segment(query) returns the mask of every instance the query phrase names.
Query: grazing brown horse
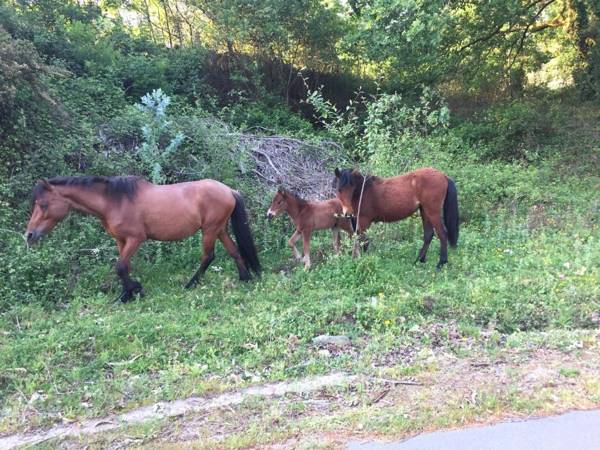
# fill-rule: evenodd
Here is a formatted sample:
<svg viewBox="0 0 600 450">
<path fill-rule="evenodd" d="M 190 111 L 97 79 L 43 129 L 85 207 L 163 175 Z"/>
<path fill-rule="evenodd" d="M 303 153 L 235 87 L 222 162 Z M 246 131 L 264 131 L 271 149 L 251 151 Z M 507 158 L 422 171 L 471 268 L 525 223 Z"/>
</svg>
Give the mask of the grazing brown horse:
<svg viewBox="0 0 600 450">
<path fill-rule="evenodd" d="M 416 261 L 424 262 L 435 230 L 440 240 L 440 258 L 436 268 L 440 269 L 447 261 L 447 242 L 456 247 L 459 231 L 459 220 L 457 191 L 454 181 L 438 170 L 431 168 L 421 168 L 411 172 L 388 178 L 383 178 L 372 176 L 364 176 L 356 170 L 344 169 L 335 169 L 337 197 L 342 204 L 344 214 L 356 217 L 359 234 L 369 227 L 372 222 L 391 222 L 401 220 L 420 210 L 424 231 L 423 244 Z M 443 223 L 441 213 L 443 208 Z"/>
<path fill-rule="evenodd" d="M 350 220 L 343 218 L 336 218 L 342 211 L 342 205 L 336 198 L 318 202 L 304 200 L 283 188 L 279 188 L 272 201 L 266 216 L 270 219 L 284 211 L 288 213 L 296 228 L 288 242 L 292 249 L 295 259 L 300 260 L 301 256 L 296 247 L 296 243 L 302 236 L 303 242 L 303 251 L 305 267 L 310 269 L 310 238 L 314 230 L 331 229 L 333 234 L 333 244 L 335 252 L 339 251 L 340 239 L 339 230 L 343 229 L 351 235 L 353 231 Z"/>
<path fill-rule="evenodd" d="M 222 183 L 210 179 L 167 185 L 156 185 L 138 177 L 111 177 L 87 176 L 83 177 L 60 177 L 39 181 L 33 190 L 33 208 L 26 232 L 27 241 L 33 243 L 49 232 L 68 214 L 71 209 L 96 216 L 104 228 L 116 241 L 120 257 L 116 265 L 116 272 L 122 281 L 123 291 L 118 299 L 125 303 L 138 293 L 143 295 L 142 284 L 130 278 L 130 258 L 144 241 L 150 239 L 164 241 L 180 240 L 196 233 L 200 228 L 203 232 L 203 255 L 198 270 L 187 284 L 187 288 L 193 287 L 214 259 L 214 247 L 216 239 L 220 240 L 237 265 L 240 280 L 250 280 L 249 269 L 260 275 L 260 266 L 249 226 L 243 200 L 238 193 Z M 226 229 L 230 217 L 238 245 L 233 242 Z"/>
</svg>

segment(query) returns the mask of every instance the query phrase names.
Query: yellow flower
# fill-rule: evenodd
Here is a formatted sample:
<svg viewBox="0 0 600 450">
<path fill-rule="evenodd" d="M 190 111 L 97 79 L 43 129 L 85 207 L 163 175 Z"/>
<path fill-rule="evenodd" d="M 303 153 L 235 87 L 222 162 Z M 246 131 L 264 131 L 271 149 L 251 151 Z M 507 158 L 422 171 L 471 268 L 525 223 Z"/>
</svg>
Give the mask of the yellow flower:
<svg viewBox="0 0 600 450">
<path fill-rule="evenodd" d="M 379 298 L 384 298 L 385 296 L 386 295 L 382 292 L 381 292 L 378 294 Z"/>
<path fill-rule="evenodd" d="M 385 320 L 384 323 L 385 326 L 389 326 L 391 323 L 391 321 L 389 320 Z"/>
</svg>

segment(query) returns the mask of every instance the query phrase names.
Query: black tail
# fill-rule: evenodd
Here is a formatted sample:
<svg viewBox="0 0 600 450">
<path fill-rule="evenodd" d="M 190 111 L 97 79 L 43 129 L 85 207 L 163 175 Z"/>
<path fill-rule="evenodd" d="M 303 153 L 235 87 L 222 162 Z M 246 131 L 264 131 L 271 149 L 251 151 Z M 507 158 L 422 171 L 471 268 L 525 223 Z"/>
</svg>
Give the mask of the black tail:
<svg viewBox="0 0 600 450">
<path fill-rule="evenodd" d="M 444 223 L 445 225 L 449 242 L 452 247 L 456 247 L 459 234 L 459 215 L 457 191 L 455 183 L 452 179 L 448 177 L 448 184 L 447 191 L 443 206 Z"/>
<path fill-rule="evenodd" d="M 233 230 L 237 243 L 240 254 L 246 265 L 250 269 L 256 274 L 260 276 L 261 268 L 251 231 L 248 223 L 248 219 L 243 199 L 238 193 L 234 193 L 235 201 L 236 199 L 235 207 L 231 216 L 231 222 Z"/>
</svg>

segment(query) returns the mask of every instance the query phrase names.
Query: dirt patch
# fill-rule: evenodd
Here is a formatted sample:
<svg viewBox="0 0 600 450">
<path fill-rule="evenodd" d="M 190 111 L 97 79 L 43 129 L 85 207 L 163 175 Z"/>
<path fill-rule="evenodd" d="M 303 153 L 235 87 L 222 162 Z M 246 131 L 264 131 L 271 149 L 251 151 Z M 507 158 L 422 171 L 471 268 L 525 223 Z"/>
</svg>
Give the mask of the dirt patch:
<svg viewBox="0 0 600 450">
<path fill-rule="evenodd" d="M 356 377 L 339 373 L 311 378 L 295 382 L 269 384 L 251 387 L 235 392 L 223 394 L 213 398 L 194 397 L 168 402 L 160 402 L 153 405 L 132 410 L 126 413 L 68 425 L 58 426 L 42 432 L 27 434 L 16 434 L 0 437 L 0 448 L 15 448 L 20 446 L 37 444 L 52 439 L 76 437 L 101 433 L 136 424 L 194 413 L 200 413 L 220 408 L 230 408 L 243 402 L 253 397 L 267 397 L 282 396 L 289 393 L 306 393 L 332 386 L 338 386 L 352 382 Z"/>
<path fill-rule="evenodd" d="M 165 448 L 257 448 L 280 449 L 315 448 L 345 448 L 349 440 L 402 439 L 421 432 L 475 424 L 482 425 L 506 419 L 549 414 L 571 409 L 590 408 L 600 405 L 600 355 L 597 349 L 582 350 L 571 354 L 545 349 L 528 352 L 508 352 L 494 359 L 476 358 L 458 358 L 449 352 L 432 355 L 427 362 L 434 369 L 402 380 L 363 376 L 358 377 L 343 390 L 331 392 L 315 391 L 308 395 L 257 405 L 241 405 L 234 411 L 215 411 L 214 415 L 193 423 L 185 418 L 169 424 L 156 438 L 145 444 Z M 288 407 L 290 402 L 303 405 L 301 409 Z M 596 385 L 597 392 L 590 392 L 590 385 Z M 214 432 L 214 424 L 219 424 L 219 432 Z M 224 429 L 226 423 L 238 425 Z"/>
<path fill-rule="evenodd" d="M 404 439 L 417 433 L 477 424 L 486 424 L 509 418 L 555 413 L 571 409 L 591 408 L 600 405 L 600 353 L 597 336 L 562 349 L 524 343 L 517 349 L 504 346 L 493 351 L 474 351 L 467 356 L 459 356 L 447 346 L 424 349 L 399 349 L 374 361 L 367 373 L 356 375 L 335 374 L 288 383 L 260 385 L 210 398 L 195 397 L 171 402 L 164 402 L 106 418 L 53 428 L 43 432 L 0 437 L 0 448 L 39 443 L 53 438 L 53 446 L 65 448 L 211 448 L 267 448 L 278 449 L 317 448 L 344 448 L 349 440 Z M 454 349 L 458 343 L 471 349 L 470 339 L 462 338 L 451 342 Z M 154 421 L 153 430 L 146 428 Z"/>
</svg>

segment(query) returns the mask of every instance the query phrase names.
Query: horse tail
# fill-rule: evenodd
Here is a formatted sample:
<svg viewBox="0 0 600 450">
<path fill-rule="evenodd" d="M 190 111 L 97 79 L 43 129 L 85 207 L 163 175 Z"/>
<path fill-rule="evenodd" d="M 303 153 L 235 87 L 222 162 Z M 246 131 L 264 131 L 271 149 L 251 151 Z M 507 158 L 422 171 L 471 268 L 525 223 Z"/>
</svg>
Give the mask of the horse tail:
<svg viewBox="0 0 600 450">
<path fill-rule="evenodd" d="M 456 247 L 459 234 L 459 215 L 457 189 L 455 183 L 452 179 L 448 177 L 448 184 L 447 191 L 443 206 L 444 223 L 445 225 L 449 242 L 452 247 Z"/>
<path fill-rule="evenodd" d="M 243 199 L 239 193 L 233 193 L 235 200 L 235 206 L 231 216 L 231 223 L 241 257 L 248 268 L 252 270 L 255 274 L 260 276 L 261 268 L 254 242 L 248 222 L 248 218 Z"/>
</svg>

